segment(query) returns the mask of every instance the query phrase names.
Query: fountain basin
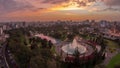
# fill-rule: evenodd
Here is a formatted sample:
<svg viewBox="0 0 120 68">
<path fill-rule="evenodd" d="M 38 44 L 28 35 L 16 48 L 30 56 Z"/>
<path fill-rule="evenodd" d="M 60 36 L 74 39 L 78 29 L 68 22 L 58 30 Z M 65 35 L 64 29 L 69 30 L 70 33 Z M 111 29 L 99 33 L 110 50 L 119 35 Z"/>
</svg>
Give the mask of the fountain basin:
<svg viewBox="0 0 120 68">
<path fill-rule="evenodd" d="M 86 53 L 87 50 L 86 47 L 79 43 L 78 43 L 76 38 L 75 38 L 72 43 L 64 45 L 62 48 L 62 51 L 66 53 L 67 54 L 74 54 L 77 47 L 79 53 L 82 54 Z"/>
</svg>

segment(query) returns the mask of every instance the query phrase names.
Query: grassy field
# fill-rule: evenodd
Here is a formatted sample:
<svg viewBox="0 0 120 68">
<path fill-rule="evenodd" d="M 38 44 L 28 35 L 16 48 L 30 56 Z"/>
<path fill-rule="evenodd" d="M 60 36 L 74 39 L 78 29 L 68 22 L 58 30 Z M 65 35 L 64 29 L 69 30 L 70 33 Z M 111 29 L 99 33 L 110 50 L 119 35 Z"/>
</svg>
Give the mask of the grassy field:
<svg viewBox="0 0 120 68">
<path fill-rule="evenodd" d="M 112 58 L 108 65 L 107 64 L 107 68 L 115 68 L 115 65 L 120 65 L 120 53 L 118 54 Z"/>
<path fill-rule="evenodd" d="M 116 65 L 120 65 L 120 53 L 116 55 L 112 58 L 107 66 L 107 68 L 115 68 Z M 115 50 L 113 49 L 118 49 L 119 48 L 119 44 L 111 40 L 106 40 L 108 39 L 104 40 L 108 43 L 105 44 L 109 47 L 107 48 L 111 48 L 108 50 L 111 51 L 114 53 Z"/>
</svg>

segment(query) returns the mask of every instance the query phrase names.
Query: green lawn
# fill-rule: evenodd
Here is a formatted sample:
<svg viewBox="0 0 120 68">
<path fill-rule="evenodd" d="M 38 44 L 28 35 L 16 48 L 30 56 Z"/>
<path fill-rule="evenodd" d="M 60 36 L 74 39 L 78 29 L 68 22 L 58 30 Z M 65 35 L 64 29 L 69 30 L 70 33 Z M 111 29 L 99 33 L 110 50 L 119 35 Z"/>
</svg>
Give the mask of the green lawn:
<svg viewBox="0 0 120 68">
<path fill-rule="evenodd" d="M 107 68 L 115 68 L 115 65 L 120 65 L 120 53 L 118 54 L 112 58 L 108 65 L 107 64 Z"/>
</svg>

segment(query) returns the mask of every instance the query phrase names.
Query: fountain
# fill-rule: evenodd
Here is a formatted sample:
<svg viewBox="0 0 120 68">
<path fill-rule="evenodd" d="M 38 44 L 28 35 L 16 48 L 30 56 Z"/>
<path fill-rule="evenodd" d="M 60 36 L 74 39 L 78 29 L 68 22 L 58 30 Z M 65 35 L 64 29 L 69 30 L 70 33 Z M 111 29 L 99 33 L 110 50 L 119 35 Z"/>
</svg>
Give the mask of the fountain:
<svg viewBox="0 0 120 68">
<path fill-rule="evenodd" d="M 82 64 L 86 64 L 87 63 L 92 61 L 90 60 L 94 61 L 94 58 L 100 58 L 95 55 L 97 55 L 101 57 L 103 57 L 104 51 L 102 54 L 101 51 L 101 46 L 97 44 L 96 44 L 93 42 L 88 41 L 81 38 L 75 37 L 72 43 L 66 44 L 65 44 L 61 47 L 61 51 L 60 55 L 62 56 L 62 60 L 65 62 L 67 62 L 74 63 L 76 59 L 79 60 L 80 60 L 80 61 Z M 97 61 L 100 59 L 96 60 Z M 78 58 L 79 56 L 79 59 Z"/>
<path fill-rule="evenodd" d="M 73 42 L 69 44 L 66 44 L 66 45 L 62 47 L 62 51 L 68 54 L 74 54 L 74 53 L 76 49 L 77 48 L 80 54 L 84 54 L 86 51 L 86 47 L 79 43 L 78 44 L 78 40 L 77 42 L 78 38 L 74 38 Z"/>
</svg>

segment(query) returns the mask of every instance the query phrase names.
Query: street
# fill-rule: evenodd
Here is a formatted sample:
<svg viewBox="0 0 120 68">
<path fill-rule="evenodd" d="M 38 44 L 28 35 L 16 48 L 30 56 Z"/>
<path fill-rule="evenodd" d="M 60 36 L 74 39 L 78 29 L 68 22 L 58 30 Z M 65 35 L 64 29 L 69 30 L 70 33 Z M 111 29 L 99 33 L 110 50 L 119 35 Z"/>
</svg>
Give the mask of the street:
<svg viewBox="0 0 120 68">
<path fill-rule="evenodd" d="M 0 45 L 0 68 L 9 68 L 8 62 L 7 62 L 5 54 L 6 49 L 6 45 L 2 45 L 1 47 Z"/>
</svg>

